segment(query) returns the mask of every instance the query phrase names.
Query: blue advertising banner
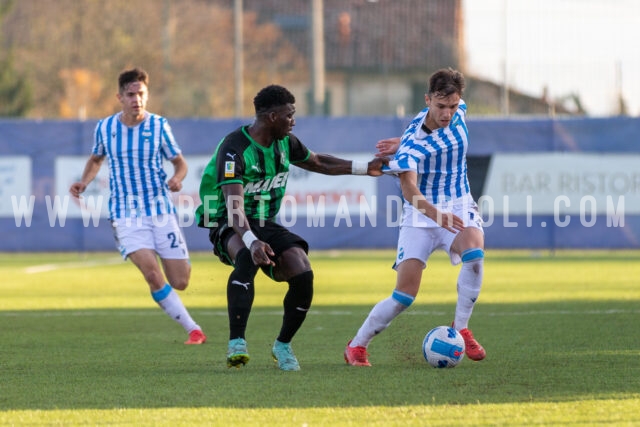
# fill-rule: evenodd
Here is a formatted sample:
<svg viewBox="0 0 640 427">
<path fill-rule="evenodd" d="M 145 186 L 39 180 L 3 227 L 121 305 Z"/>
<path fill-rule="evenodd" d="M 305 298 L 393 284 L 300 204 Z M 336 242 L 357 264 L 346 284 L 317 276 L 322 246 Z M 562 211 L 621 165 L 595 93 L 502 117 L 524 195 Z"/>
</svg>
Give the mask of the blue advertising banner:
<svg viewBox="0 0 640 427">
<path fill-rule="evenodd" d="M 487 248 L 521 248 L 544 249 L 577 248 L 635 248 L 640 246 L 640 122 L 637 118 L 578 119 L 469 119 L 470 140 L 468 170 L 473 195 L 479 201 L 485 226 Z M 85 194 L 82 204 L 68 194 L 68 185 L 79 178 L 91 149 L 95 122 L 61 121 L 0 120 L 0 228 L 3 237 L 0 241 L 0 251 L 98 251 L 115 249 L 111 227 L 106 216 L 108 189 L 106 166 Z M 318 177 L 298 169 L 291 171 L 288 196 L 279 220 L 307 239 L 313 249 L 391 248 L 395 246 L 402 200 L 395 177 Z M 198 228 L 193 221 L 193 211 L 200 202 L 198 196 L 199 178 L 220 138 L 251 119 L 174 119 L 169 121 L 191 169 L 183 190 L 173 198 L 179 208 L 179 217 L 191 250 L 210 250 L 207 230 Z M 299 117 L 294 132 L 311 150 L 361 160 L 373 157 L 377 140 L 401 134 L 410 118 L 373 117 L 369 118 L 329 118 Z"/>
</svg>

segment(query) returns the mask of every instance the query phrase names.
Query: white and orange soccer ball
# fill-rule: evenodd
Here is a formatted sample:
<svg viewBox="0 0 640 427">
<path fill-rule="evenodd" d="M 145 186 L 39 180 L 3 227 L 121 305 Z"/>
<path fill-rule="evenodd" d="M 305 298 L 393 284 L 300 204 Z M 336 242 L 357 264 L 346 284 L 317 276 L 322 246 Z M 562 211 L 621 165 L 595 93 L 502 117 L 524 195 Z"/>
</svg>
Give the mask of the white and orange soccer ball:
<svg viewBox="0 0 640 427">
<path fill-rule="evenodd" d="M 422 348 L 425 360 L 432 366 L 438 368 L 452 368 L 459 364 L 464 357 L 465 351 L 465 345 L 464 340 L 460 333 L 452 327 L 444 326 L 438 326 L 428 332 L 423 341 Z"/>
</svg>

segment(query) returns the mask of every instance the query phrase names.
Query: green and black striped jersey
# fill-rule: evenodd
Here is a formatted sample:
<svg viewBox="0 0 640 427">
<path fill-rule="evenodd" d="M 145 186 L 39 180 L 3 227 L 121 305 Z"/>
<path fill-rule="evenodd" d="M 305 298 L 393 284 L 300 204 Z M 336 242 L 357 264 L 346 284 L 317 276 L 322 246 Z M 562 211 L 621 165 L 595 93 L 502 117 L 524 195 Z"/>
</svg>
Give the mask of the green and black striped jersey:
<svg viewBox="0 0 640 427">
<path fill-rule="evenodd" d="M 217 226 L 220 221 L 227 218 L 227 211 L 222 189 L 222 185 L 234 183 L 242 184 L 244 191 L 244 208 L 246 217 L 265 220 L 275 218 L 285 194 L 290 165 L 307 160 L 312 153 L 293 133 L 275 142 L 269 147 L 263 147 L 252 139 L 247 130 L 247 126 L 243 126 L 225 137 L 218 145 L 214 154 L 203 173 L 199 193 L 202 204 L 196 209 L 196 219 L 199 226 L 208 228 Z"/>
</svg>

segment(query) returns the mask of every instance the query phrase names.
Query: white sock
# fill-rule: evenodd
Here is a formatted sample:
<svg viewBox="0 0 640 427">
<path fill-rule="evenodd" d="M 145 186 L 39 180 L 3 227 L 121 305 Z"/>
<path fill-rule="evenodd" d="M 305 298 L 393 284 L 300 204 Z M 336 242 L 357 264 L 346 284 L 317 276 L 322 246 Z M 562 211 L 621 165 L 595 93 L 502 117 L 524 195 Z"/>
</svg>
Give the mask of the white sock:
<svg viewBox="0 0 640 427">
<path fill-rule="evenodd" d="M 200 328 L 191 317 L 181 301 L 179 295 L 167 283 L 163 288 L 152 293 L 152 297 L 164 311 L 168 315 L 177 322 L 189 333 L 194 330 L 200 330 Z"/>
<path fill-rule="evenodd" d="M 475 304 L 481 290 L 483 275 L 483 256 L 469 261 L 463 262 L 458 278 L 457 287 L 458 298 L 456 307 L 454 325 L 455 329 L 460 330 L 467 328 Z"/>
<path fill-rule="evenodd" d="M 381 301 L 375 305 L 353 339 L 350 344 L 351 347 L 361 346 L 366 348 L 375 335 L 377 335 L 388 327 L 393 319 L 410 306 L 414 299 L 412 296 L 394 290 L 393 295 Z"/>
</svg>

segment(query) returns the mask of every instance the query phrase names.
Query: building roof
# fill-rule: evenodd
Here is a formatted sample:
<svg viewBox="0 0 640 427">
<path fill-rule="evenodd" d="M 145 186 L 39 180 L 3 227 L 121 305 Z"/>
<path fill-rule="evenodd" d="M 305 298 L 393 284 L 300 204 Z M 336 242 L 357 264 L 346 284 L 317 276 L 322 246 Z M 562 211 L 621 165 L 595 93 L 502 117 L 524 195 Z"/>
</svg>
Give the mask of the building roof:
<svg viewBox="0 0 640 427">
<path fill-rule="evenodd" d="M 431 70 L 445 66 L 462 69 L 463 59 L 463 49 L 461 0 L 324 0 L 325 62 L 327 70 L 350 69 L 360 71 L 390 71 Z M 271 21 L 278 25 L 288 39 L 305 55 L 310 56 L 311 0 L 244 0 L 245 12 L 255 11 L 259 22 Z"/>
</svg>

